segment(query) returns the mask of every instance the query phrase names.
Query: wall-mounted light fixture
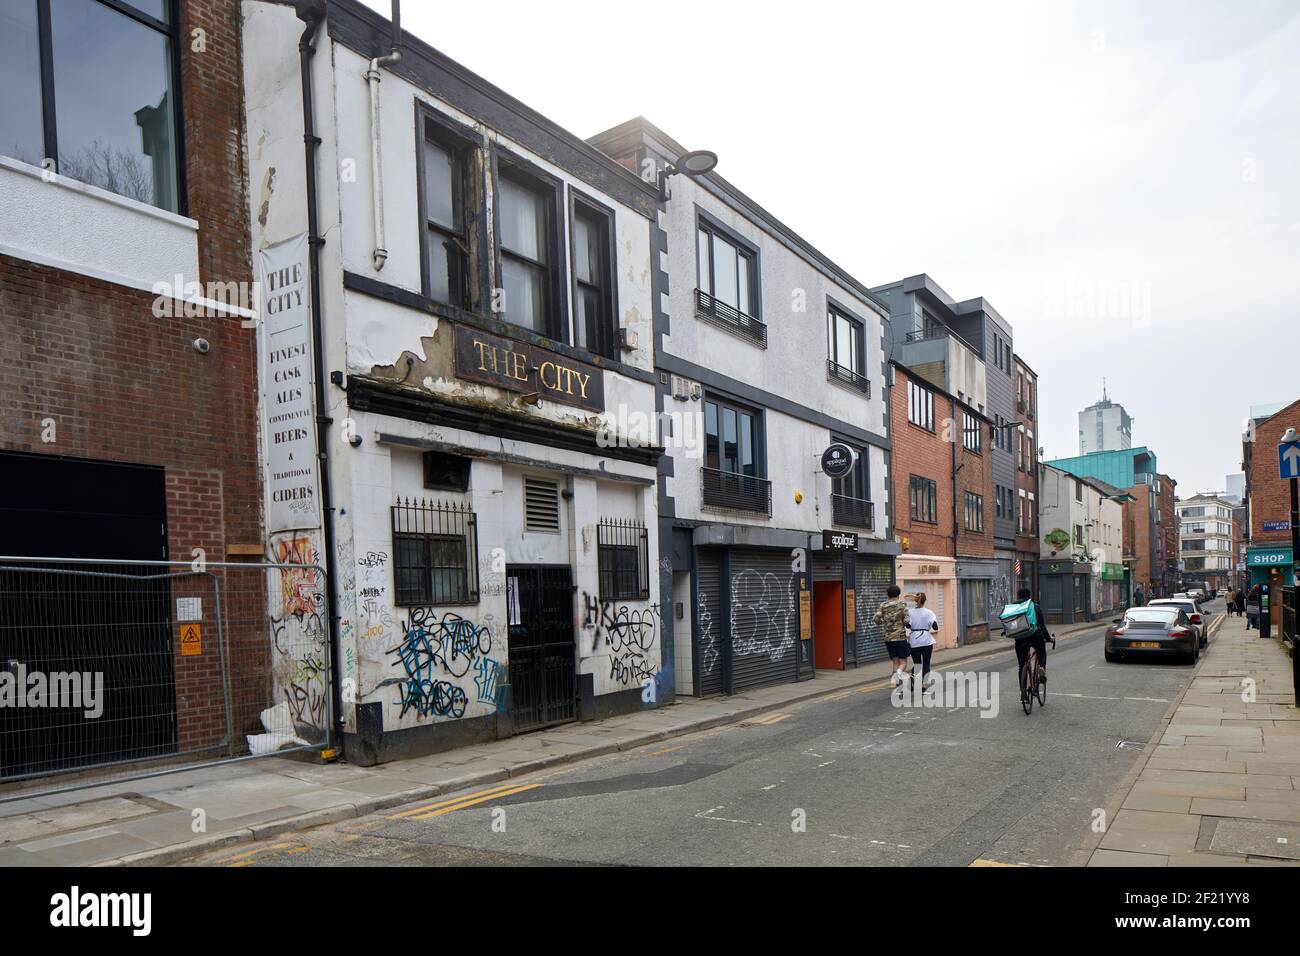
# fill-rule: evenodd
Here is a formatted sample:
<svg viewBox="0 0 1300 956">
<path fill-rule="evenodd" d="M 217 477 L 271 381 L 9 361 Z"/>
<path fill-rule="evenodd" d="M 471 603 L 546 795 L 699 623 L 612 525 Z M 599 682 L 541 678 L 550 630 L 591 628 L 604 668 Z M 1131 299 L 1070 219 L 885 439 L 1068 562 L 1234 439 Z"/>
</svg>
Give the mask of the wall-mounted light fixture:
<svg viewBox="0 0 1300 956">
<path fill-rule="evenodd" d="M 667 202 L 670 197 L 667 187 L 667 180 L 680 172 L 691 178 L 696 178 L 712 171 L 718 163 L 718 154 L 708 150 L 694 150 L 681 154 L 675 163 L 667 163 L 659 169 L 657 176 L 657 186 L 659 190 L 661 202 Z"/>
</svg>

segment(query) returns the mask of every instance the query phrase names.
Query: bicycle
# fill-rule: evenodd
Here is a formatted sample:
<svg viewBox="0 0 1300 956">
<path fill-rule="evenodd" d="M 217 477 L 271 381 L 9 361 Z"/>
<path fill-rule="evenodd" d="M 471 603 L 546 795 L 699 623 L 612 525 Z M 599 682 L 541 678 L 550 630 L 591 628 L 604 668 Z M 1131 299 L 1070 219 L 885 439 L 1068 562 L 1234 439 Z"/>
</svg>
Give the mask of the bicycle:
<svg viewBox="0 0 1300 956">
<path fill-rule="evenodd" d="M 1021 668 L 1019 678 L 1022 708 L 1027 716 L 1031 713 L 1034 699 L 1038 700 L 1040 707 L 1045 706 L 1047 689 L 1045 681 L 1040 680 L 1038 676 L 1038 653 L 1032 642 L 1029 647 L 1025 665 Z M 1050 635 L 1053 649 L 1057 648 L 1054 635 Z"/>
</svg>

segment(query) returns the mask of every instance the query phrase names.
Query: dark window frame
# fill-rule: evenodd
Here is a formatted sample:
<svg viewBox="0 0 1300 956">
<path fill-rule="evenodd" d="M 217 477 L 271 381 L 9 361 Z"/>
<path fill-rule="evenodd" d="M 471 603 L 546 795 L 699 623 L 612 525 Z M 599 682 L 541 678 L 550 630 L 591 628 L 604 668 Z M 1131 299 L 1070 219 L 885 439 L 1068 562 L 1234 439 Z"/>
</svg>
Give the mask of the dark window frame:
<svg viewBox="0 0 1300 956">
<path fill-rule="evenodd" d="M 570 271 L 572 278 L 571 295 L 573 299 L 570 340 L 574 347 L 618 361 L 620 355 L 619 334 L 622 326 L 619 320 L 616 224 L 617 220 L 615 210 L 581 191 L 570 186 L 568 190 L 569 241 Z M 603 313 L 599 327 L 597 347 L 578 345 L 578 316 L 577 303 L 580 286 L 576 265 L 578 260 L 577 237 L 575 225 L 580 210 L 586 217 L 602 219 L 604 233 L 602 266 L 608 288 L 604 288 L 601 303 Z"/>
<path fill-rule="evenodd" d="M 435 503 L 427 499 L 399 499 L 390 509 L 390 527 L 394 584 L 393 601 L 396 607 L 423 607 L 475 605 L 479 603 L 478 556 L 476 514 L 469 505 L 443 500 Z M 451 595 L 435 593 L 438 571 L 460 571 L 459 585 Z M 450 564 L 435 562 L 435 547 L 455 543 L 463 561 Z M 403 545 L 410 542 L 420 545 L 415 564 L 408 560 L 410 553 Z M 410 575 L 417 575 L 417 581 L 409 582 Z"/>
<path fill-rule="evenodd" d="M 982 457 L 983 446 L 982 431 L 982 422 L 974 413 L 966 409 L 962 409 L 962 443 L 965 450 Z"/>
<path fill-rule="evenodd" d="M 754 419 L 754 449 L 755 475 L 747 476 L 766 480 L 768 476 L 767 469 L 767 449 L 765 437 L 766 423 L 765 409 L 733 398 L 725 393 L 709 390 L 703 396 L 701 412 L 704 417 L 702 432 L 705 441 L 704 454 L 705 467 L 713 467 L 708 465 L 708 421 L 706 407 L 711 403 L 718 407 L 719 437 L 719 448 L 718 471 L 744 476 L 744 472 L 727 472 L 721 467 L 723 460 L 721 445 L 723 440 L 721 431 L 722 409 L 727 408 L 741 414 L 748 414 Z"/>
<path fill-rule="evenodd" d="M 710 303 L 717 302 L 724 309 L 734 309 L 739 314 L 759 324 L 763 333 L 757 344 L 766 347 L 765 327 L 763 321 L 761 272 L 762 268 L 761 252 L 758 246 L 696 206 L 695 227 L 693 237 L 696 280 L 697 304 L 703 302 L 705 295 Z M 699 241 L 701 231 L 716 236 L 737 249 L 738 256 L 742 255 L 749 261 L 748 276 L 749 312 L 743 312 L 738 306 L 732 307 L 716 297 L 716 271 L 714 266 L 713 245 L 709 243 L 709 291 L 702 290 L 700 280 L 701 267 Z M 749 340 L 757 340 L 755 335 L 744 335 Z M 723 323 L 725 329 L 732 323 Z"/>
<path fill-rule="evenodd" d="M 601 602 L 628 600 L 648 600 L 650 595 L 648 552 L 648 531 L 644 523 L 633 519 L 602 519 L 597 526 L 598 564 L 598 589 Z M 620 560 L 626 562 L 631 555 L 631 567 L 620 566 Z"/>
<path fill-rule="evenodd" d="M 567 285 L 567 243 L 564 236 L 566 203 L 564 182 L 525 159 L 493 142 L 490 149 L 491 187 L 493 198 L 493 222 L 492 255 L 496 288 L 504 289 L 502 265 L 503 255 L 546 270 L 546 299 L 542 329 L 534 329 L 511 322 L 507 317 L 508 313 L 493 313 L 494 318 L 529 335 L 541 336 L 566 345 L 569 325 Z M 548 254 L 553 261 L 543 264 L 502 247 L 500 214 L 501 204 L 500 182 L 503 177 L 533 190 L 547 194 L 545 235 Z"/>
<path fill-rule="evenodd" d="M 935 391 L 918 383 L 915 379 L 908 377 L 908 410 L 907 417 L 909 424 L 932 433 L 935 433 Z M 914 417 L 914 412 L 918 411 L 919 407 L 917 403 L 918 397 L 920 402 L 924 407 L 925 417 L 929 422 L 917 421 Z M 921 394 L 914 396 L 913 391 Z"/>
<path fill-rule="evenodd" d="M 168 41 L 170 87 L 168 93 L 172 106 L 174 172 L 176 192 L 176 207 L 174 211 L 149 203 L 145 204 L 177 215 L 188 216 L 188 200 L 181 60 L 182 38 L 180 27 L 179 0 L 164 0 L 167 21 L 159 20 L 123 0 L 91 0 L 163 35 Z M 59 154 L 57 128 L 57 100 L 53 54 L 53 34 L 51 0 L 36 0 L 44 155 L 43 160 L 53 159 L 56 172 L 59 168 Z"/>
<path fill-rule="evenodd" d="M 983 496 L 970 491 L 966 491 L 964 505 L 964 522 L 965 530 L 975 533 L 984 533 L 984 527 Z"/>
<path fill-rule="evenodd" d="M 938 525 L 937 492 L 937 484 L 935 480 L 913 474 L 909 476 L 909 514 L 912 521 L 932 525 Z"/>
<path fill-rule="evenodd" d="M 420 221 L 420 269 L 422 294 L 436 303 L 469 312 L 483 312 L 487 297 L 483 294 L 489 285 L 488 273 L 487 236 L 483 224 L 486 220 L 486 194 L 482 180 L 482 158 L 485 142 L 480 134 L 437 111 L 431 105 L 417 100 L 415 105 L 416 117 L 417 202 Z M 453 155 L 459 162 L 459 197 L 461 210 L 465 263 L 461 278 L 461 288 L 452 292 L 453 302 L 445 303 L 431 295 L 429 268 L 429 246 L 431 230 L 446 231 L 431 224 L 426 211 L 424 142 L 430 140 Z"/>
</svg>

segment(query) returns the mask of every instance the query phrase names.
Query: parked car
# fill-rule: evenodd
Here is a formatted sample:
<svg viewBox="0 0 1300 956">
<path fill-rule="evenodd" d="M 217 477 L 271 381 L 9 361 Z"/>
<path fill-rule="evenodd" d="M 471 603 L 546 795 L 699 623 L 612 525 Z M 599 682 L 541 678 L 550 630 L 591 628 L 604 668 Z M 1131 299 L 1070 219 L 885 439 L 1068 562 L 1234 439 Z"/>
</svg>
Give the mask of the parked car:
<svg viewBox="0 0 1300 956">
<path fill-rule="evenodd" d="M 1126 659 L 1174 655 L 1186 663 L 1195 663 L 1199 655 L 1200 644 L 1197 632 L 1184 611 L 1176 605 L 1165 604 L 1158 606 L 1135 607 L 1127 610 L 1122 619 L 1116 619 L 1106 633 L 1104 641 L 1104 655 L 1107 662 L 1118 662 Z"/>
<path fill-rule="evenodd" d="M 1222 587 L 1217 589 L 1216 596 L 1220 598 L 1226 597 L 1228 593 L 1228 589 Z"/>
<path fill-rule="evenodd" d="M 1200 648 L 1208 645 L 1208 624 L 1198 602 L 1193 599 L 1186 599 L 1172 598 L 1170 599 L 1157 599 L 1149 602 L 1149 606 L 1176 606 L 1186 614 L 1191 625 L 1196 630 Z"/>
</svg>

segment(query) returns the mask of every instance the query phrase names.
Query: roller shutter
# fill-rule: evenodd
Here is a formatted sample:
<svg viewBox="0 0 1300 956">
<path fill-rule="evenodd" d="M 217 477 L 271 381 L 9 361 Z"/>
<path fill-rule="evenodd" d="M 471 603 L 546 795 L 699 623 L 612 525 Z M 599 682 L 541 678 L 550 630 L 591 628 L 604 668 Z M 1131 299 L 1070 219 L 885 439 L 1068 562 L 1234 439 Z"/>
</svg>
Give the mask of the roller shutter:
<svg viewBox="0 0 1300 956">
<path fill-rule="evenodd" d="M 883 627 L 874 623 L 874 616 L 880 604 L 887 599 L 887 590 L 893 579 L 893 569 L 892 560 L 888 558 L 874 558 L 859 554 L 857 558 L 856 617 L 858 649 L 858 663 L 863 664 L 888 659 L 883 633 Z"/>
<path fill-rule="evenodd" d="M 722 602 L 724 590 L 721 575 L 721 552 L 716 549 L 698 549 L 696 558 L 695 625 L 692 630 L 693 657 L 697 665 L 696 693 L 701 696 L 722 692 L 723 687 L 723 674 L 722 657 L 724 645 Z"/>
<path fill-rule="evenodd" d="M 796 677 L 796 656 L 802 651 L 799 646 L 798 577 L 791 568 L 791 556 L 787 550 L 732 549 L 730 560 L 730 603 L 733 661 L 732 665 L 733 691 L 795 681 Z"/>
</svg>

